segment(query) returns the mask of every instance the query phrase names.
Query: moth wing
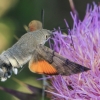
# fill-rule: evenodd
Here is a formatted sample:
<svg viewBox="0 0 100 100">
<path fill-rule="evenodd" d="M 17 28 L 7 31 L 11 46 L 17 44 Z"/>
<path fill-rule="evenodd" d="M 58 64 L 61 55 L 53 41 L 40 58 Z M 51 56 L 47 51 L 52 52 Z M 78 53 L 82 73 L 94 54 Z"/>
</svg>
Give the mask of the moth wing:
<svg viewBox="0 0 100 100">
<path fill-rule="evenodd" d="M 45 74 L 57 74 L 68 75 L 75 74 L 89 70 L 89 68 L 88 68 L 76 63 L 69 60 L 60 55 L 49 48 L 45 46 L 41 45 L 37 47 L 35 52 L 33 56 L 33 60 L 32 58 L 29 65 L 30 71 L 32 68 L 33 72 L 34 72 L 34 71 L 38 73 Z"/>
</svg>

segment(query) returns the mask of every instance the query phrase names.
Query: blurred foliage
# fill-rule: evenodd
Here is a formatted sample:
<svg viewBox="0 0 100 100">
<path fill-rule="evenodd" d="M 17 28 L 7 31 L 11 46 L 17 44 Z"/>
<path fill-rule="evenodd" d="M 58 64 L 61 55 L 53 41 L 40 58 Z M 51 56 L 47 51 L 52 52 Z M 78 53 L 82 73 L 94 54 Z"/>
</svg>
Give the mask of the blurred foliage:
<svg viewBox="0 0 100 100">
<path fill-rule="evenodd" d="M 68 22 L 71 27 L 72 27 L 73 22 L 70 13 L 71 9 L 68 0 L 0 0 L 0 52 L 1 52 L 8 48 L 12 45 L 17 41 L 14 37 L 16 35 L 18 38 L 26 32 L 23 26 L 26 25 L 32 20 L 36 19 L 41 21 L 41 10 L 44 9 L 45 11 L 44 24 L 44 28 L 49 29 L 57 28 L 58 27 L 65 28 L 65 24 L 63 20 L 64 18 L 67 19 Z M 35 79 L 42 77 L 39 75 L 31 73 L 26 64 L 26 66 L 23 71 L 16 76 L 14 75 L 12 76 L 21 80 L 22 81 L 27 83 L 38 87 L 42 87 L 42 82 Z M 99 0 L 85 0 L 87 1 L 74 0 L 75 6 L 77 11 L 78 11 L 80 19 L 82 20 L 84 17 L 87 4 L 87 3 L 91 3 L 94 1 L 98 4 Z M 9 87 L 9 88 L 21 91 L 27 92 L 27 90 L 25 90 L 25 88 L 19 85 L 14 81 L 10 78 L 5 82 L 4 83 L 0 82 L 0 86 Z M 19 100 L 14 97 L 2 91 L 0 91 L 0 100 L 7 100 L 5 99 L 12 100 Z"/>
<path fill-rule="evenodd" d="M 15 81 L 23 87 L 24 87 L 24 91 L 18 91 L 14 89 L 7 88 L 0 86 L 0 90 L 4 91 L 16 97 L 20 100 L 40 100 L 41 98 L 41 96 L 40 96 L 42 93 L 42 88 L 38 88 L 28 84 L 26 84 L 19 80 L 15 78 L 13 78 L 14 80 Z"/>
</svg>

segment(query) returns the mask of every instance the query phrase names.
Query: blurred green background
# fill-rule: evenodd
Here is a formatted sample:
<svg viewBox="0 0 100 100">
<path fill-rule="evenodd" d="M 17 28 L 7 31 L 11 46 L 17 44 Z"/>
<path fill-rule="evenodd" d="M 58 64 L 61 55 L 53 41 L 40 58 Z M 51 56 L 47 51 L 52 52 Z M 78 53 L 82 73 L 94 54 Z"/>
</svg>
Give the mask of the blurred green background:
<svg viewBox="0 0 100 100">
<path fill-rule="evenodd" d="M 71 9 L 68 0 L 0 0 L 0 52 L 2 52 L 13 45 L 17 40 L 16 39 L 14 36 L 20 37 L 21 36 L 26 33 L 25 29 L 24 29 L 23 25 L 28 25 L 28 23 L 32 20 L 40 20 L 41 22 L 41 10 L 43 9 L 45 10 L 44 23 L 44 28 L 48 29 L 52 30 L 51 29 L 59 27 L 59 26 L 63 28 L 65 27 L 64 18 L 67 19 L 68 22 L 71 27 L 73 23 L 70 13 Z M 25 89 L 24 86 L 21 86 L 13 80 L 13 76 L 14 77 L 22 81 L 38 87 L 42 87 L 42 83 L 43 82 L 36 80 L 42 76 L 30 72 L 27 66 L 27 64 L 25 68 L 21 73 L 20 72 L 17 76 L 13 75 L 12 76 L 12 77 L 5 82 L 0 82 L 0 86 L 8 87 L 12 89 L 15 89 L 21 91 L 27 92 L 29 91 Z M 91 3 L 94 1 L 98 3 L 100 0 L 74 0 L 75 6 L 77 11 L 78 11 L 80 19 L 82 20 L 84 17 L 86 9 L 87 3 L 93 4 Z M 0 91 L 0 100 L 19 100 L 9 94 L 2 91 Z"/>
</svg>

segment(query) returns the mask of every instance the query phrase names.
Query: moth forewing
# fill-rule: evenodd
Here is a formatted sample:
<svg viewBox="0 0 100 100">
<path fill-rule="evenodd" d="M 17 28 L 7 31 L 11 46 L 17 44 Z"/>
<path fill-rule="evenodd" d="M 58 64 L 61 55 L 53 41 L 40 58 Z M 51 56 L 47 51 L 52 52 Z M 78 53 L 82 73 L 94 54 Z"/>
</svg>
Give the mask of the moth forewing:
<svg viewBox="0 0 100 100">
<path fill-rule="evenodd" d="M 55 52 L 49 48 L 45 46 L 41 45 L 39 45 L 36 50 L 38 52 L 38 56 L 39 55 L 50 64 L 56 69 L 58 74 L 67 75 L 75 74 L 89 70 L 89 68 L 83 66 L 71 61 L 64 57 Z"/>
</svg>

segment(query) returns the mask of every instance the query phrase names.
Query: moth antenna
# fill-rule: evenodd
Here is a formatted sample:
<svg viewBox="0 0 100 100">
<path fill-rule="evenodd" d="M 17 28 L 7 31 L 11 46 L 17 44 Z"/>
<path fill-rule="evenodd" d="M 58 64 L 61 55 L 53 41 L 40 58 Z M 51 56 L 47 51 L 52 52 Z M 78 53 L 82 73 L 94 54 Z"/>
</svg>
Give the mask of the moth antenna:
<svg viewBox="0 0 100 100">
<path fill-rule="evenodd" d="M 41 20 L 43 28 L 44 28 L 44 9 L 42 9 L 41 12 Z"/>
<path fill-rule="evenodd" d="M 26 67 L 24 66 L 23 65 L 22 69 L 19 70 L 18 74 Z"/>
<path fill-rule="evenodd" d="M 19 40 L 18 36 L 14 35 L 14 38 L 17 40 Z"/>
<path fill-rule="evenodd" d="M 27 33 L 28 31 L 29 33 L 29 29 L 27 25 L 23 25 L 23 26 Z"/>
<path fill-rule="evenodd" d="M 68 32 L 71 37 L 72 44 L 71 44 L 73 47 L 75 51 L 75 49 L 74 44 L 71 33 L 70 34 L 70 29 L 66 21 L 66 19 L 64 19 L 66 26 L 66 28 Z"/>
<path fill-rule="evenodd" d="M 61 32 L 62 31 L 66 30 L 66 28 L 60 28 Z M 52 29 L 54 30 L 49 30 L 53 32 L 57 31 L 57 29 L 56 29 Z"/>
<path fill-rule="evenodd" d="M 43 87 L 42 96 L 42 100 L 44 100 L 45 94 L 45 89 L 46 85 L 45 87 L 46 84 L 45 75 L 42 75 L 43 81 Z M 41 18 L 42 26 L 44 29 L 44 9 L 42 9 L 41 12 Z"/>
</svg>

